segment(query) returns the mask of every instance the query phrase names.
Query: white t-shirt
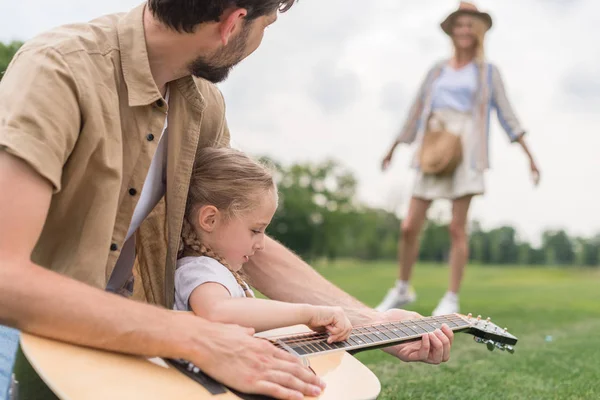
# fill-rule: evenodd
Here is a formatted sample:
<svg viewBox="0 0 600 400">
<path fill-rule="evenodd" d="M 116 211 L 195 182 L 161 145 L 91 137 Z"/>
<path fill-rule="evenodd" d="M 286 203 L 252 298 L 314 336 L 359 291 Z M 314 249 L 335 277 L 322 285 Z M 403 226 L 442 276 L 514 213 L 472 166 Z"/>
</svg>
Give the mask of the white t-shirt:
<svg viewBox="0 0 600 400">
<path fill-rule="evenodd" d="M 147 175 L 127 233 L 124 244 L 112 274 L 107 285 L 107 290 L 115 292 L 122 288 L 132 275 L 132 270 L 135 258 L 135 238 L 133 235 L 147 216 L 148 216 L 166 192 L 166 181 L 168 118 L 165 118 L 164 128 L 159 139 L 159 143 L 150 165 L 149 170 Z M 169 90 L 168 88 L 165 98 L 168 104 L 169 94 Z"/>
<path fill-rule="evenodd" d="M 232 297 L 239 298 L 247 297 L 244 290 L 238 283 L 235 277 L 228 268 L 213 258 L 203 256 L 197 257 L 183 257 L 177 261 L 177 268 L 175 274 L 175 300 L 174 309 L 182 311 L 190 311 L 189 302 L 189 298 L 193 290 L 202 284 L 211 282 L 220 284 L 227 289 Z M 253 294 L 251 289 L 247 289 Z"/>
<path fill-rule="evenodd" d="M 475 64 L 472 62 L 457 70 L 448 65 L 444 67 L 440 75 L 433 84 L 432 110 L 447 109 L 452 109 L 461 112 L 468 112 L 473 109 L 474 95 L 477 89 L 477 80 L 478 70 Z"/>
</svg>

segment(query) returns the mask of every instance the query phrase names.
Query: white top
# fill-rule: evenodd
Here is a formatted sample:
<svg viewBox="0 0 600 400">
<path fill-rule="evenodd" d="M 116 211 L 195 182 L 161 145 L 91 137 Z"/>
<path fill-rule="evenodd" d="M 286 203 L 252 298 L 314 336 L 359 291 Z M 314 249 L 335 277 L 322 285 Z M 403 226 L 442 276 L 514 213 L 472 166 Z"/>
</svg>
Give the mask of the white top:
<svg viewBox="0 0 600 400">
<path fill-rule="evenodd" d="M 470 112 L 473 108 L 474 98 L 477 88 L 477 76 L 478 72 L 475 63 L 472 62 L 457 70 L 448 65 L 444 66 L 440 75 L 433 84 L 432 110 L 447 109 L 452 109 L 461 112 Z"/>
<path fill-rule="evenodd" d="M 148 216 L 166 192 L 167 143 L 168 127 L 168 118 L 165 118 L 163 130 L 159 139 L 159 143 L 150 165 L 149 170 L 144 182 L 138 203 L 136 205 L 128 231 L 126 235 L 124 244 L 111 276 L 107 285 L 107 290 L 112 291 L 117 291 L 122 287 L 131 276 L 135 258 L 135 238 L 133 235 L 147 216 Z M 168 104 L 169 94 L 168 87 L 165 98 Z"/>
<path fill-rule="evenodd" d="M 203 256 L 197 257 L 183 257 L 177 261 L 177 268 L 175 274 L 175 300 L 174 309 L 182 311 L 190 311 L 189 302 L 189 298 L 193 290 L 202 284 L 211 282 L 220 284 L 230 293 L 231 297 L 240 298 L 246 297 L 244 290 L 238 283 L 235 277 L 228 268 L 213 258 Z M 247 289 L 252 293 L 251 289 Z"/>
</svg>

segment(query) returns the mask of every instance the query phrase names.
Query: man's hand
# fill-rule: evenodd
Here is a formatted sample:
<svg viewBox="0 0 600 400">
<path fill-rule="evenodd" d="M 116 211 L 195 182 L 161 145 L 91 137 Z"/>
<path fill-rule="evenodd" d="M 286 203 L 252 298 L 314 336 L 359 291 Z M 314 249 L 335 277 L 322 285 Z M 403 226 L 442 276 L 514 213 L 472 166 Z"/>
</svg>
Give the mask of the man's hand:
<svg viewBox="0 0 600 400">
<path fill-rule="evenodd" d="M 450 351 L 454 336 L 453 331 L 445 324 L 443 324 L 441 330 L 437 330 L 433 333 L 423 335 L 421 340 L 402 344 L 386 348 L 383 350 L 405 362 L 412 362 L 419 361 L 431 364 L 438 364 L 448 361 L 450 357 Z M 380 314 L 380 322 L 408 320 L 419 318 L 423 318 L 420 314 L 404 310 L 397 309 L 393 309 Z"/>
<path fill-rule="evenodd" d="M 324 382 L 307 368 L 303 366 L 299 359 L 284 351 L 277 348 L 266 340 L 253 337 L 254 330 L 233 325 L 203 322 L 202 336 L 197 336 L 195 347 L 198 351 L 193 351 L 184 358 L 192 362 L 213 378 L 226 385 L 242 392 L 246 393 L 267 395 L 279 399 L 303 399 L 305 395 L 317 397 L 325 386 Z"/>
</svg>

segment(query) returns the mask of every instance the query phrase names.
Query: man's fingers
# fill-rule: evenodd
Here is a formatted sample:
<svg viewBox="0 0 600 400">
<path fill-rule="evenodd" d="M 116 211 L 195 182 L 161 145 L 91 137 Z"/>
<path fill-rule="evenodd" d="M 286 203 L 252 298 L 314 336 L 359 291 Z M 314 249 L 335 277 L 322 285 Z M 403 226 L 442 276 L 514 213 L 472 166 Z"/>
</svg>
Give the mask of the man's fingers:
<svg viewBox="0 0 600 400">
<path fill-rule="evenodd" d="M 316 385 L 307 383 L 290 373 L 279 370 L 272 369 L 266 373 L 263 379 L 264 381 L 273 383 L 291 391 L 310 396 L 318 396 L 322 393 L 322 388 Z"/>
<path fill-rule="evenodd" d="M 446 334 L 440 330 L 437 330 L 434 332 L 437 338 L 441 341 L 442 345 L 442 356 L 441 361 L 444 362 L 448 361 L 450 357 L 450 341 Z"/>
<path fill-rule="evenodd" d="M 450 347 L 451 346 L 452 346 L 454 338 L 454 333 L 447 324 L 443 324 L 442 326 L 442 330 L 445 335 L 449 340 Z"/>
<path fill-rule="evenodd" d="M 272 370 L 281 371 L 291 375 L 299 379 L 303 382 L 310 385 L 317 386 L 324 388 L 325 384 L 320 378 L 307 368 L 300 363 L 294 362 L 293 363 L 282 360 L 277 360 L 273 365 Z"/>
<path fill-rule="evenodd" d="M 441 362 L 443 355 L 443 344 L 437 335 L 438 329 L 434 332 L 429 334 L 431 347 L 429 359 L 426 361 L 432 364 L 438 364 Z"/>
<path fill-rule="evenodd" d="M 280 360 L 290 362 L 298 365 L 302 365 L 302 361 L 297 357 L 291 354 L 286 351 L 279 349 L 274 346 L 270 344 L 269 345 L 271 349 L 272 347 L 272 355 L 276 358 Z"/>
<path fill-rule="evenodd" d="M 300 392 L 289 389 L 277 384 L 267 381 L 260 381 L 256 383 L 256 390 L 253 390 L 253 393 L 264 395 L 277 399 L 288 400 L 304 400 L 304 395 Z"/>
<path fill-rule="evenodd" d="M 418 352 L 414 353 L 415 355 L 416 353 L 416 359 L 413 361 L 424 361 L 428 358 L 431 346 L 430 342 L 430 338 L 429 334 L 426 334 L 422 336 L 421 346 Z"/>
</svg>

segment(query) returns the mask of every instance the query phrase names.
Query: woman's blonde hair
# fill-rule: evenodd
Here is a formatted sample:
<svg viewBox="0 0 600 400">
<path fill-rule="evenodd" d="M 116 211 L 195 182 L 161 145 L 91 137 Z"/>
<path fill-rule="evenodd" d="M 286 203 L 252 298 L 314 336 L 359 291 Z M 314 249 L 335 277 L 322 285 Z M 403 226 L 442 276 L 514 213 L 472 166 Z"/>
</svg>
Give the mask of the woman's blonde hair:
<svg viewBox="0 0 600 400">
<path fill-rule="evenodd" d="M 471 29 L 474 35 L 475 39 L 475 54 L 474 59 L 477 63 L 481 63 L 485 62 L 485 36 L 488 29 L 487 25 L 484 21 L 476 17 L 472 17 L 472 24 Z"/>
<path fill-rule="evenodd" d="M 226 261 L 201 241 L 196 232 L 195 225 L 199 210 L 202 206 L 211 205 L 221 211 L 226 218 L 230 218 L 242 215 L 256 207 L 264 193 L 270 191 L 277 193 L 275 182 L 272 173 L 266 166 L 255 161 L 240 151 L 229 148 L 220 148 L 208 147 L 200 150 L 197 155 L 197 160 L 192 171 L 182 231 L 181 244 L 178 254 L 178 259 L 184 256 L 197 255 L 207 256 L 215 259 L 227 267 L 233 274 L 248 296 L 250 292 L 248 286 L 238 272 L 232 270 Z"/>
</svg>

